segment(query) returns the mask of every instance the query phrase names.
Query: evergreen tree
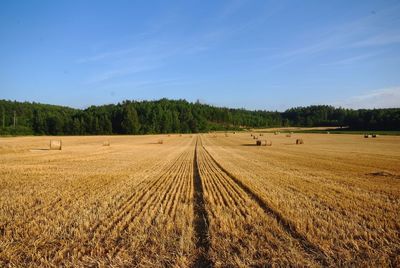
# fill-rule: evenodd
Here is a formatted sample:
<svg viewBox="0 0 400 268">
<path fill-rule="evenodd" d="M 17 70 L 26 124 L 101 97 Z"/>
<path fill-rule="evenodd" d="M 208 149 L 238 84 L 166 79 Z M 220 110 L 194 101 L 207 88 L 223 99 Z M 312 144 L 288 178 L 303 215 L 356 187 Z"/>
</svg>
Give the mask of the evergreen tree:
<svg viewBox="0 0 400 268">
<path fill-rule="evenodd" d="M 33 114 L 33 129 L 36 134 L 40 135 L 44 134 L 46 130 L 44 117 L 42 115 L 39 109 L 34 109 Z"/>
<path fill-rule="evenodd" d="M 123 108 L 122 115 L 122 120 L 121 124 L 122 130 L 124 134 L 138 134 L 140 129 L 140 124 L 136 109 L 129 104 L 125 104 Z"/>
</svg>

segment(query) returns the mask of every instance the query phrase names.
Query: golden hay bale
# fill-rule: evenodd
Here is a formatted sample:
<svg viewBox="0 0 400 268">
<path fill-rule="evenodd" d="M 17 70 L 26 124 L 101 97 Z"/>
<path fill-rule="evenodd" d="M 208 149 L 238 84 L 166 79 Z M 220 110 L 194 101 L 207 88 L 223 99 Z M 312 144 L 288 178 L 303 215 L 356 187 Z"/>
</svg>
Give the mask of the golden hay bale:
<svg viewBox="0 0 400 268">
<path fill-rule="evenodd" d="M 253 139 L 258 139 L 258 137 L 257 136 L 253 136 Z"/>
<path fill-rule="evenodd" d="M 251 135 L 252 136 L 253 136 L 252 132 Z"/>
<path fill-rule="evenodd" d="M 158 139 L 158 144 L 163 144 L 163 140 L 161 138 L 159 141 Z"/>
<path fill-rule="evenodd" d="M 62 141 L 60 140 L 50 140 L 50 146 L 49 144 L 50 148 L 48 149 L 53 150 L 62 150 Z"/>
<path fill-rule="evenodd" d="M 286 134 L 286 137 L 291 137 L 291 134 Z"/>
<path fill-rule="evenodd" d="M 296 139 L 296 144 L 304 144 L 304 143 L 303 139 Z"/>
<path fill-rule="evenodd" d="M 371 138 L 373 135 L 368 134 L 364 134 L 364 138 Z"/>
<path fill-rule="evenodd" d="M 103 146 L 110 146 L 110 142 L 107 140 L 108 141 L 103 141 Z"/>
<path fill-rule="evenodd" d="M 272 146 L 272 141 L 262 140 L 257 140 L 256 143 L 257 146 Z"/>
<path fill-rule="evenodd" d="M 225 134 L 225 137 L 228 137 L 228 134 Z"/>
<path fill-rule="evenodd" d="M 375 138 L 379 136 L 379 135 L 376 134 L 372 134 L 372 138 Z"/>
<path fill-rule="evenodd" d="M 330 134 L 329 130 L 328 132 L 327 130 L 326 134 Z"/>
<path fill-rule="evenodd" d="M 274 135 L 277 135 L 281 133 L 277 131 L 276 131 L 275 130 Z"/>
<path fill-rule="evenodd" d="M 260 132 L 259 136 L 263 136 L 262 132 L 261 134 Z"/>
</svg>

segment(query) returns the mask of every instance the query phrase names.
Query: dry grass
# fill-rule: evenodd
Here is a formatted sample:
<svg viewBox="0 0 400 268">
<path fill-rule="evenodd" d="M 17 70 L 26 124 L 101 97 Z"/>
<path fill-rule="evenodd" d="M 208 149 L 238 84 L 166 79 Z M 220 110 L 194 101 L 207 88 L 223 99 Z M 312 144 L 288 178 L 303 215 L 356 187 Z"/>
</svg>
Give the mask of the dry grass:
<svg viewBox="0 0 400 268">
<path fill-rule="evenodd" d="M 267 151 L 247 146 L 241 146 L 246 139 L 244 135 L 235 139 L 219 141 L 205 140 L 204 145 L 221 165 L 250 189 L 270 208 L 278 214 L 283 222 L 288 222 L 297 232 L 322 251 L 326 256 L 326 261 L 333 266 L 399 266 L 400 237 L 399 232 L 400 220 L 399 216 L 400 206 L 400 137 L 384 137 L 380 139 L 366 140 L 356 135 L 328 135 L 304 134 L 308 142 L 304 147 L 288 146 L 284 138 L 271 136 L 276 146 Z M 386 174 L 384 176 L 371 174 Z"/>
<path fill-rule="evenodd" d="M 378 139 L 366 139 L 358 135 L 302 134 L 307 143 L 302 146 L 292 146 L 284 135 L 263 134 L 274 146 L 265 150 L 252 146 L 245 146 L 249 140 L 249 133 L 238 133 L 227 139 L 212 139 L 213 135 L 184 135 L 186 140 L 172 135 L 162 147 L 153 142 L 161 136 L 63 137 L 63 151 L 48 150 L 48 137 L 0 138 L 0 267 L 93 266 L 185 267 L 206 265 L 243 267 L 248 266 L 400 266 L 400 226 L 400 137 L 385 136 Z M 106 139 L 114 146 L 98 146 Z"/>
</svg>

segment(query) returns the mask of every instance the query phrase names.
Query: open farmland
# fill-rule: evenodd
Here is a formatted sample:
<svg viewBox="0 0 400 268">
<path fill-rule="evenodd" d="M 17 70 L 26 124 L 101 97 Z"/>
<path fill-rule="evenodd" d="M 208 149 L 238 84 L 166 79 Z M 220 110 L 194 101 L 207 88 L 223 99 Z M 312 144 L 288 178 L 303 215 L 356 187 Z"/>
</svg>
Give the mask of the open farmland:
<svg viewBox="0 0 400 268">
<path fill-rule="evenodd" d="M 365 139 L 360 135 L 295 134 L 288 138 L 285 134 L 264 133 L 260 138 L 272 141 L 272 146 L 255 146 L 255 140 L 247 133 L 185 135 L 62 137 L 62 150 L 47 150 L 51 137 L 0 138 L 0 267 L 41 266 L 116 266 L 164 267 L 245 266 L 293 265 L 317 267 L 324 266 L 400 266 L 400 137 L 386 136 Z M 305 144 L 295 145 L 296 138 L 302 138 Z"/>
</svg>

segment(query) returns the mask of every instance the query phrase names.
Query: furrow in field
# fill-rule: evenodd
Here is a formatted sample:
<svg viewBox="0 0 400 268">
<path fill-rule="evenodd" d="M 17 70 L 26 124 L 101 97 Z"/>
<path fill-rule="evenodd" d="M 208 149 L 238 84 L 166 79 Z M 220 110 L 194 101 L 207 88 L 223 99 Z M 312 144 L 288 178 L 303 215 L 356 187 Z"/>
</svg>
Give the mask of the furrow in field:
<svg viewBox="0 0 400 268">
<path fill-rule="evenodd" d="M 190 206 L 187 204 L 178 204 L 173 200 L 179 200 L 183 192 L 182 188 L 186 185 L 190 187 L 190 184 L 184 182 L 191 180 L 190 168 L 192 151 L 192 147 L 185 150 L 176 163 L 172 165 L 170 171 L 164 173 L 160 175 L 162 183 L 161 187 L 148 190 L 149 195 L 137 206 L 131 209 L 136 213 L 131 217 L 126 217 L 123 223 L 118 225 L 112 237 L 116 238 L 117 243 L 113 245 L 113 240 L 104 242 L 113 250 L 105 253 L 115 258 L 133 251 L 136 252 L 142 247 L 140 243 L 134 243 L 127 247 L 123 245 L 120 241 L 129 241 L 132 234 L 138 235 L 144 232 L 146 235 L 146 240 L 152 240 L 157 238 L 148 237 L 148 233 L 156 232 L 165 227 L 172 235 L 181 240 L 180 244 L 183 244 L 182 238 L 190 235 L 191 240 L 190 227 L 186 223 L 182 225 L 182 219 L 191 220 Z M 158 241 L 158 246 L 163 247 L 164 243 L 171 243 L 173 248 L 177 247 L 176 242 L 172 243 L 174 238 L 170 236 L 171 241 Z M 169 256 L 168 265 L 178 262 L 177 257 Z M 143 261 L 143 256 L 136 259 L 137 265 Z M 189 252 L 182 251 L 183 256 Z M 179 215 L 178 219 L 175 214 Z"/>
<path fill-rule="evenodd" d="M 320 165 L 319 161 L 309 157 L 308 150 L 318 151 L 311 147 L 292 146 L 294 151 L 302 150 L 304 156 L 302 160 L 292 158 L 289 150 L 284 160 L 276 156 L 276 152 L 281 153 L 281 148 L 244 147 L 239 145 L 236 138 L 230 139 L 207 139 L 207 148 L 214 157 L 239 180 L 254 191 L 265 203 L 295 224 L 297 231 L 307 237 L 309 241 L 323 249 L 333 263 L 351 265 L 369 263 L 373 266 L 396 262 L 395 256 L 398 249 L 398 212 L 399 205 L 397 181 L 389 178 L 366 179 L 364 175 L 357 175 L 351 171 L 346 175 L 342 175 L 346 171 L 341 169 L 340 163 L 333 169 Z M 305 168 L 300 164 L 308 161 L 316 166 L 311 169 Z M 363 144 L 354 144 L 355 150 L 364 150 Z M 346 152 L 345 145 L 334 144 Z M 382 161 L 376 153 L 376 163 Z M 357 174 L 363 173 L 361 166 Z M 332 158 L 333 167 L 335 162 Z"/>
<path fill-rule="evenodd" d="M 230 172 L 220 165 L 207 150 L 204 146 L 202 146 L 203 150 L 212 162 L 218 167 L 221 172 L 223 172 L 235 183 L 253 200 L 269 215 L 275 218 L 282 228 L 288 234 L 295 239 L 298 240 L 304 251 L 313 256 L 315 260 L 325 266 L 329 265 L 329 261 L 325 253 L 319 247 L 308 240 L 307 237 L 297 231 L 295 224 L 288 219 L 281 215 L 281 213 L 270 206 L 249 187 L 230 173 Z"/>
<path fill-rule="evenodd" d="M 209 217 L 207 211 L 205 207 L 204 192 L 203 183 L 200 175 L 197 156 L 198 143 L 199 139 L 197 137 L 196 141 L 193 160 L 193 171 L 194 207 L 194 225 L 196 241 L 196 258 L 193 263 L 193 267 L 212 267 L 213 264 L 209 257 L 210 242 L 209 233 L 208 226 L 209 228 Z"/>
<path fill-rule="evenodd" d="M 177 192 L 182 186 L 185 180 L 190 179 L 188 164 L 191 162 L 187 160 L 191 154 L 186 147 L 184 151 L 169 168 L 159 175 L 157 179 L 149 186 L 139 190 L 138 192 L 142 192 L 139 199 L 135 199 L 130 201 L 121 208 L 118 216 L 106 230 L 100 232 L 105 235 L 100 239 L 99 244 L 92 253 L 96 255 L 101 254 L 115 258 L 132 250 L 135 246 L 126 247 L 126 243 L 121 243 L 121 241 L 129 240 L 131 235 L 138 231 L 137 227 L 141 226 L 149 228 L 156 228 L 163 222 L 174 225 L 175 215 L 169 215 L 166 211 L 172 211 L 172 207 L 177 205 L 172 202 L 173 199 L 180 198 L 180 192 Z M 179 213 L 182 214 L 187 206 L 183 208 L 179 207 Z M 105 247 L 110 250 L 104 250 Z"/>
<path fill-rule="evenodd" d="M 126 230 L 133 218 L 140 217 L 142 212 L 150 206 L 152 201 L 153 203 L 160 198 L 158 193 L 164 188 L 170 186 L 170 183 L 164 179 L 171 174 L 185 155 L 184 151 L 172 164 L 168 169 L 154 179 L 149 181 L 148 183 L 137 189 L 119 209 L 111 218 L 107 219 L 106 222 L 94 231 L 93 237 L 99 239 L 100 245 L 105 243 L 108 238 L 108 236 L 111 232 L 116 233 L 122 232 Z"/>
<path fill-rule="evenodd" d="M 267 212 L 254 198 L 223 169 L 221 168 L 201 145 L 197 149 L 199 172 L 206 191 L 210 191 L 205 194 L 207 211 L 209 211 L 211 244 L 210 255 L 214 263 L 229 263 L 229 265 L 262 265 L 272 264 L 278 255 L 282 257 L 277 264 L 282 265 L 298 264 L 316 266 L 323 265 L 324 261 L 315 252 L 304 246 L 304 242 L 287 229 L 274 214 Z M 290 252 L 286 251 L 289 246 Z"/>
<path fill-rule="evenodd" d="M 55 214 L 64 209 L 66 204 L 76 203 L 76 200 L 86 199 L 87 197 L 95 195 L 106 188 L 110 188 L 117 183 L 122 183 L 131 184 L 131 179 L 127 177 L 127 179 L 117 180 L 112 177 L 105 177 L 104 182 L 99 184 L 99 180 L 98 175 L 92 175 L 87 179 L 79 181 L 76 185 L 71 185 L 72 187 L 71 191 L 68 195 L 62 196 L 59 193 L 53 201 L 45 203 L 41 203 L 39 198 L 37 203 L 33 203 L 30 207 L 25 210 L 30 212 L 20 220 L 10 216 L 8 221 L 4 222 L 0 225 L 6 228 L 12 221 L 13 225 L 16 221 L 27 224 L 40 215 L 45 215 Z M 155 164 L 155 166 L 162 166 L 166 160 L 158 160 Z M 53 182 L 53 177 L 51 180 L 47 179 L 44 183 Z M 141 162 L 146 163 L 146 158 L 139 160 Z M 84 156 L 78 156 L 74 159 L 82 159 Z M 44 179 L 40 178 L 35 182 L 39 183 Z M 102 152 L 104 156 L 110 154 Z M 66 163 L 61 166 L 65 167 Z M 154 166 L 150 168 L 154 170 Z M 144 171 L 148 172 L 150 169 Z M 139 182 L 140 185 L 143 182 Z M 14 215 L 18 217 L 18 214 Z M 50 176 L 47 175 L 46 178 Z M 92 163 L 88 163 L 87 165 Z"/>
</svg>

